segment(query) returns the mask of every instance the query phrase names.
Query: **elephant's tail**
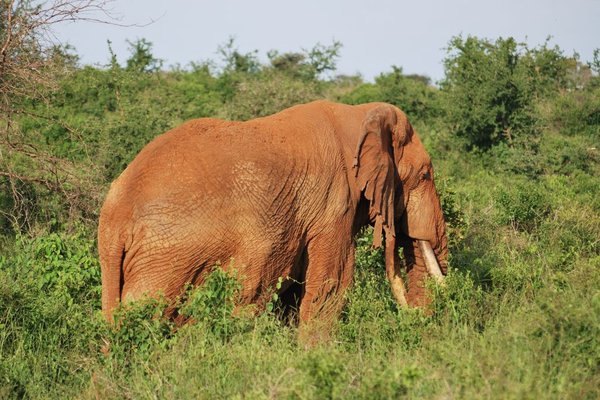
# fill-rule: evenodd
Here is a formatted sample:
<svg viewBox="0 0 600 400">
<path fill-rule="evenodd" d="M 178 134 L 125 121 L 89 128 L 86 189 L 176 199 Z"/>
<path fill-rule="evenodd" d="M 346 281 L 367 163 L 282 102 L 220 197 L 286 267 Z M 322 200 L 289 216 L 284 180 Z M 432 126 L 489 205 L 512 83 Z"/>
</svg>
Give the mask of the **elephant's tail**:
<svg viewBox="0 0 600 400">
<path fill-rule="evenodd" d="M 99 248 L 102 276 L 102 311 L 107 321 L 112 323 L 112 316 L 113 310 L 117 307 L 120 302 L 123 284 L 123 262 L 125 254 L 123 241 L 119 241 L 111 243 L 105 243 L 101 235 L 99 235 Z"/>
</svg>

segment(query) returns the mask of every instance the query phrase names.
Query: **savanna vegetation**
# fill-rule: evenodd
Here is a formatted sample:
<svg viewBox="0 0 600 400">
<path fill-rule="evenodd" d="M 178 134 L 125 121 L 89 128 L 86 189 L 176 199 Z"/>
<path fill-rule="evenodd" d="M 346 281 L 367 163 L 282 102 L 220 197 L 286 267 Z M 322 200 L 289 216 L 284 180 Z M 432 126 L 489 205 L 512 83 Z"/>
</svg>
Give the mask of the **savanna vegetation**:
<svg viewBox="0 0 600 400">
<path fill-rule="evenodd" d="M 233 40 L 222 45 L 215 60 L 168 67 L 152 54 L 152 44 L 144 39 L 131 42 L 128 60 L 119 64 L 108 42 L 106 66 L 80 65 L 75 49 L 46 45 L 32 21 L 39 17 L 27 3 L 1 2 L 0 13 L 0 123 L 0 398 L 556 398 L 597 399 L 600 393 L 600 50 L 593 60 L 581 60 L 546 42 L 532 48 L 511 38 L 451 37 L 444 62 L 445 78 L 434 84 L 425 76 L 405 74 L 401 67 L 385 66 L 374 82 L 366 82 L 359 76 L 338 76 L 335 72 L 342 44 L 318 44 L 308 50 L 268 52 L 265 63 L 256 52 L 239 52 Z M 278 318 L 278 297 L 256 318 L 234 308 L 239 282 L 217 266 L 205 285 L 180 299 L 182 312 L 197 322 L 178 328 L 161 316 L 166 304 L 159 300 L 141 302 L 118 310 L 115 326 L 107 326 L 100 314 L 100 272 L 95 240 L 98 211 L 110 183 L 149 140 L 188 119 L 209 116 L 243 120 L 270 114 L 289 106 L 320 98 L 349 103 L 384 101 L 400 106 L 413 122 L 432 157 L 449 230 L 451 270 L 444 288 L 432 286 L 433 302 L 430 311 L 398 309 L 389 291 L 381 254 L 371 249 L 369 230 L 356 238 L 358 247 L 355 282 L 330 340 L 307 349 L 298 341 L 296 328 Z M 9 14 L 22 21 L 11 30 Z"/>
</svg>

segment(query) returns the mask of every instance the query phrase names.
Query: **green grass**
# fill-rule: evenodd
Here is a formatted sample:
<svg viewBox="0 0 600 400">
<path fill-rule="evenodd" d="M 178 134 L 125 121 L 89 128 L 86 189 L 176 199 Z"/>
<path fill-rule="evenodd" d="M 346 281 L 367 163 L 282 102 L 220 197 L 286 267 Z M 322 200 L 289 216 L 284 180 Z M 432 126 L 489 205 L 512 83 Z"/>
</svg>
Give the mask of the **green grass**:
<svg viewBox="0 0 600 400">
<path fill-rule="evenodd" d="M 490 174 L 474 173 L 470 180 L 447 189 L 462 212 L 461 240 L 455 240 L 446 288 L 436 288 L 432 315 L 416 310 L 398 310 L 390 295 L 380 253 L 370 250 L 369 236 L 359 239 L 355 285 L 347 295 L 347 305 L 329 340 L 308 349 L 298 338 L 298 332 L 269 313 L 252 318 L 231 311 L 237 281 L 220 272 L 202 289 L 193 293 L 187 311 L 199 321 L 177 330 L 161 317 L 161 302 L 143 303 L 122 311 L 120 329 L 106 327 L 98 314 L 98 283 L 93 277 L 86 284 L 90 294 L 65 303 L 65 293 L 72 293 L 64 284 L 47 287 L 48 277 L 23 273 L 22 264 L 44 272 L 48 263 L 62 265 L 65 272 L 81 264 L 77 249 L 85 248 L 85 235 L 55 235 L 23 241 L 14 254 L 3 259 L 0 271 L 0 393 L 7 398 L 332 398 L 598 398 L 600 394 L 600 254 L 600 215 L 588 201 L 590 182 L 585 176 L 577 185 L 567 185 L 559 175 L 532 182 L 525 180 L 511 187 Z M 544 200 L 533 196 L 533 204 L 542 203 L 550 209 L 534 217 L 533 223 L 524 227 L 505 217 L 515 204 L 500 199 L 505 190 L 511 195 L 538 193 Z M 107 356 L 101 349 L 107 340 L 113 346 Z M 488 196 L 484 184 L 497 183 Z M 63 252 L 40 251 L 40 245 Z M 527 212 L 531 203 L 518 202 Z"/>
</svg>

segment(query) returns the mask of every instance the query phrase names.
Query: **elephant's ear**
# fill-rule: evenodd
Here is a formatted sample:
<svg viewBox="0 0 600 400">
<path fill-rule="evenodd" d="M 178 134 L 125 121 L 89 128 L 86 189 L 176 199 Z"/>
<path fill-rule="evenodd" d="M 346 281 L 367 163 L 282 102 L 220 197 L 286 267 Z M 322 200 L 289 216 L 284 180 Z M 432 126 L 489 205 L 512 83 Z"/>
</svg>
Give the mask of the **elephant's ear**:
<svg viewBox="0 0 600 400">
<path fill-rule="evenodd" d="M 394 205 L 396 186 L 399 182 L 396 177 L 394 158 L 394 143 L 398 143 L 398 138 L 394 138 L 397 128 L 397 115 L 393 107 L 388 105 L 382 105 L 369 111 L 361 126 L 362 134 L 358 143 L 354 161 L 355 174 L 359 188 L 370 203 L 369 215 L 375 218 L 373 246 L 380 247 L 382 239 L 382 232 L 384 229 L 387 237 L 395 237 L 394 216 Z"/>
</svg>

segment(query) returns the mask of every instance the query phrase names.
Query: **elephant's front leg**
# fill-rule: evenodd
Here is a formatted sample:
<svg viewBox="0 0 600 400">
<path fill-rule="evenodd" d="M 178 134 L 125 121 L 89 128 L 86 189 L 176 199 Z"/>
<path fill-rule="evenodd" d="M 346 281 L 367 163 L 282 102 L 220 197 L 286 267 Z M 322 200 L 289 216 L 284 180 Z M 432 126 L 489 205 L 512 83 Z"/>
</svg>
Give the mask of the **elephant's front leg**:
<svg viewBox="0 0 600 400">
<path fill-rule="evenodd" d="M 301 300 L 299 312 L 301 325 L 311 321 L 319 321 L 331 326 L 330 322 L 338 317 L 344 304 L 344 293 L 352 281 L 354 269 L 354 248 L 350 228 L 346 234 L 338 230 L 320 234 L 308 243 L 307 252 L 307 261 L 304 293 Z"/>
</svg>

